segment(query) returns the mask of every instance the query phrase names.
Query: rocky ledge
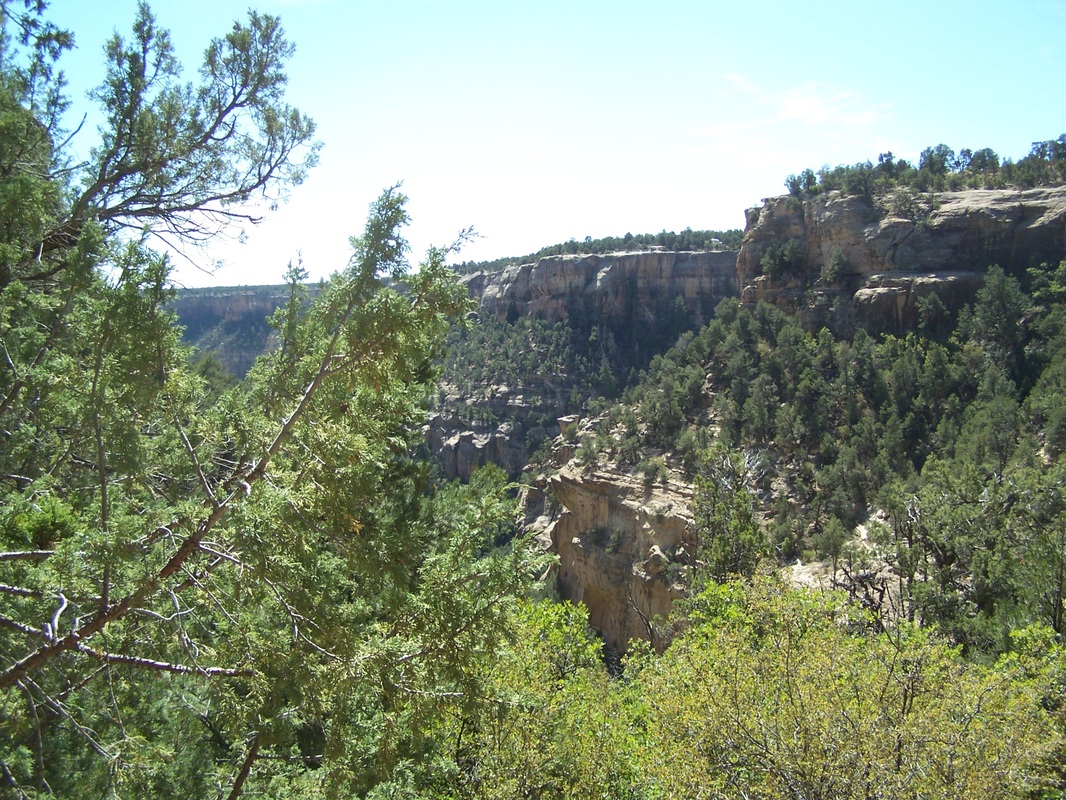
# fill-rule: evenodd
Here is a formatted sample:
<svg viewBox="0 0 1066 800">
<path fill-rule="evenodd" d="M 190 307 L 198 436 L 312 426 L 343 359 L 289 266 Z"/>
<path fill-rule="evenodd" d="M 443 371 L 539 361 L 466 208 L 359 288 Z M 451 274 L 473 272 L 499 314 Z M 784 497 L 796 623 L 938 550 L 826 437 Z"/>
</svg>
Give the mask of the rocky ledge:
<svg viewBox="0 0 1066 800">
<path fill-rule="evenodd" d="M 568 255 L 544 257 L 535 262 L 509 267 L 499 271 L 473 273 L 463 278 L 472 295 L 477 298 L 483 313 L 492 313 L 502 319 L 508 314 L 543 318 L 551 322 L 569 320 L 575 315 L 616 324 L 667 318 L 681 297 L 690 313 L 701 308 L 705 319 L 722 298 L 736 295 L 736 253 L 727 251 L 671 252 L 615 252 L 601 255 Z"/>
<path fill-rule="evenodd" d="M 1042 262 L 1057 263 L 1066 257 L 1066 187 L 1024 189 L 980 190 L 918 195 L 904 190 L 875 199 L 829 193 L 802 200 L 788 196 L 766 200 L 761 208 L 752 210 L 737 264 L 737 282 L 745 302 L 767 301 L 824 323 L 847 318 L 873 330 L 896 332 L 912 328 L 917 321 L 917 299 L 934 293 L 951 311 L 971 300 L 987 268 L 994 263 L 1013 273 Z"/>
<path fill-rule="evenodd" d="M 611 647 L 623 652 L 632 638 L 657 642 L 656 625 L 667 618 L 674 601 L 684 595 L 683 573 L 679 565 L 687 561 L 686 544 L 691 542 L 694 528 L 690 512 L 691 488 L 683 482 L 649 483 L 603 464 L 593 471 L 583 471 L 572 462 L 549 478 L 549 487 L 562 510 L 541 535 L 542 543 L 558 555 L 558 586 L 561 597 L 587 606 L 590 623 Z"/>
</svg>

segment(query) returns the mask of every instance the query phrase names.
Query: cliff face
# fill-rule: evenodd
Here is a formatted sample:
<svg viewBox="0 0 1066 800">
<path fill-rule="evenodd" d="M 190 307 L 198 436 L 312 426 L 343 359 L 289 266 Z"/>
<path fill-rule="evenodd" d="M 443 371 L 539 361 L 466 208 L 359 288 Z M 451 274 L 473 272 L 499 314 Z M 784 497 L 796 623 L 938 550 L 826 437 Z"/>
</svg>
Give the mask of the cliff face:
<svg viewBox="0 0 1066 800">
<path fill-rule="evenodd" d="M 203 351 L 213 352 L 225 368 L 236 377 L 243 377 L 256 358 L 270 347 L 273 332 L 266 319 L 289 298 L 286 286 L 261 286 L 192 290 L 180 292 L 172 306 L 185 330 L 183 338 Z"/>
<path fill-rule="evenodd" d="M 551 257 L 497 271 L 468 274 L 462 280 L 484 316 L 513 321 L 519 317 L 539 318 L 550 323 L 566 321 L 571 329 L 570 342 L 578 352 L 595 336 L 600 349 L 582 353 L 595 368 L 614 370 L 620 385 L 632 369 L 642 369 L 653 356 L 670 346 L 680 333 L 706 321 L 721 298 L 735 295 L 736 252 L 667 252 L 663 251 Z M 441 386 L 443 412 L 432 417 L 426 430 L 431 451 L 446 477 L 468 478 L 473 469 L 489 462 L 502 467 L 512 479 L 518 479 L 530 454 L 546 436 L 552 438 L 557 418 L 579 411 L 591 377 L 542 370 L 536 374 L 512 376 L 507 385 L 482 385 L 465 393 L 446 383 Z M 479 413 L 465 420 L 453 410 L 474 406 Z M 605 368 L 604 361 L 609 350 L 612 358 Z"/>
<path fill-rule="evenodd" d="M 809 324 L 861 325 L 878 332 L 905 332 L 917 326 L 921 299 L 934 294 L 948 309 L 955 310 L 971 300 L 992 263 L 1016 273 L 1041 262 L 1056 263 L 1066 257 L 1066 187 L 1020 191 L 972 191 L 935 195 L 899 195 L 880 199 L 880 204 L 834 193 L 801 201 L 790 197 L 773 198 L 751 214 L 736 268 L 741 297 L 747 302 L 768 301 L 807 318 Z M 674 476 L 669 486 L 648 486 L 634 476 L 601 466 L 594 472 L 583 472 L 571 462 L 547 483 L 563 510 L 547 529 L 551 548 L 560 556 L 558 579 L 561 596 L 586 604 L 591 622 L 610 644 L 623 649 L 630 638 L 655 638 L 648 622 L 658 614 L 665 617 L 682 590 L 675 565 L 687 563 L 686 543 L 692 541 L 691 488 Z M 525 308 L 552 307 L 532 290 L 534 279 L 515 276 Z"/>
<path fill-rule="evenodd" d="M 600 255 L 550 256 L 533 263 L 509 267 L 497 272 L 471 274 L 463 279 L 483 312 L 492 313 L 501 319 L 510 314 L 544 318 L 551 322 L 580 318 L 600 320 L 613 324 L 626 324 L 633 321 L 665 319 L 672 312 L 679 296 L 690 312 L 701 308 L 706 319 L 720 299 L 736 294 L 736 252 L 632 252 Z"/>
<path fill-rule="evenodd" d="M 528 432 L 537 426 L 530 421 L 530 412 L 535 409 L 521 395 L 505 397 L 489 406 L 502 422 L 487 423 L 462 419 L 454 410 L 464 399 L 451 395 L 444 401 L 444 410 L 433 414 L 424 428 L 428 446 L 445 479 L 467 481 L 477 468 L 490 464 L 502 468 L 511 480 L 519 479 L 528 458 L 525 443 Z"/>
<path fill-rule="evenodd" d="M 1044 261 L 1054 264 L 1066 257 L 1066 187 L 1021 190 L 977 190 L 916 196 L 903 191 L 875 202 L 834 192 L 801 201 L 791 197 L 772 198 L 751 213 L 737 264 L 737 280 L 744 301 L 764 300 L 808 316 L 812 321 L 833 323 L 847 316 L 866 327 L 881 331 L 902 332 L 917 324 L 917 300 L 933 293 L 951 310 L 971 300 L 987 267 L 996 263 L 1008 271 L 1020 271 Z"/>
<path fill-rule="evenodd" d="M 549 479 L 549 487 L 563 510 L 541 536 L 559 556 L 558 586 L 561 597 L 587 605 L 590 623 L 612 647 L 624 651 L 632 638 L 657 642 L 651 626 L 657 616 L 666 619 L 674 601 L 683 595 L 682 577 L 670 567 L 685 560 L 685 544 L 691 540 L 693 525 L 689 510 L 691 490 L 685 483 L 648 484 L 631 475 L 604 466 L 587 474 L 569 464 Z"/>
</svg>

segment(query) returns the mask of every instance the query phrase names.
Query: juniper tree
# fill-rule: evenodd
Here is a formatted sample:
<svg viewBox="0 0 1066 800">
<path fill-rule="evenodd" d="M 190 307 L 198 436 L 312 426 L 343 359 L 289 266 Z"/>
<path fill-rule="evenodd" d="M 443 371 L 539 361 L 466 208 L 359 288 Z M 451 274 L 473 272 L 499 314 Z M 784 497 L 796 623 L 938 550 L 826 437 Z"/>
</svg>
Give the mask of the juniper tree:
<svg viewBox="0 0 1066 800">
<path fill-rule="evenodd" d="M 29 90 L 33 59 L 59 55 L 32 37 L 68 42 L 31 11 L 19 18 L 4 4 L 5 23 L 26 30 L 30 67 L 15 69 L 9 50 L 0 113 L 0 249 L 5 264 L 0 300 L 0 785 L 13 796 L 236 796 L 251 785 L 274 796 L 365 791 L 438 763 L 434 719 L 477 696 L 471 662 L 492 653 L 501 636 L 502 612 L 525 568 L 522 548 L 492 549 L 511 511 L 500 480 L 485 475 L 469 486 L 433 491 L 427 467 L 413 456 L 447 326 L 469 303 L 436 249 L 417 272 L 407 270 L 404 196 L 390 189 L 373 206 L 350 261 L 311 304 L 296 287 L 275 320 L 280 346 L 253 368 L 246 383 L 219 394 L 200 377 L 170 312 L 169 260 L 150 248 L 152 233 L 197 238 L 246 213 L 239 204 L 258 192 L 282 192 L 313 159 L 310 121 L 285 103 L 283 64 L 290 51 L 276 19 L 254 14 L 207 50 L 200 87 L 179 84 L 169 40 L 142 4 L 130 45 L 116 37 L 108 47 L 108 78 L 95 94 L 108 119 L 90 163 L 66 173 L 59 169 L 50 119 Z"/>
</svg>

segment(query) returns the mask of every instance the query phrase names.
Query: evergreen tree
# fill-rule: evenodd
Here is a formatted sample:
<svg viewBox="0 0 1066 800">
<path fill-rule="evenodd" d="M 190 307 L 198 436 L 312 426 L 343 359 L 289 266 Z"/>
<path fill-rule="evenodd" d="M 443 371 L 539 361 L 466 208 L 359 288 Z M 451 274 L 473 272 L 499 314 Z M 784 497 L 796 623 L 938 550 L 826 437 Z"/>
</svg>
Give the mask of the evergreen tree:
<svg viewBox="0 0 1066 800">
<path fill-rule="evenodd" d="M 469 486 L 432 491 L 426 466 L 412 457 L 449 324 L 468 309 L 467 296 L 434 250 L 415 274 L 407 271 L 404 196 L 390 189 L 374 205 L 349 263 L 310 304 L 292 273 L 290 303 L 273 318 L 281 345 L 254 367 L 245 386 L 209 386 L 173 324 L 168 258 L 150 250 L 151 234 L 197 239 L 245 213 L 233 205 L 299 180 L 315 149 L 305 150 L 312 124 L 284 103 L 284 62 L 290 52 L 276 18 L 256 15 L 208 48 L 199 89 L 179 84 L 169 40 L 142 4 L 131 41 L 111 40 L 107 81 L 96 93 L 108 120 L 81 189 L 64 183 L 48 141 L 52 119 L 29 99 L 28 76 L 4 62 L 7 106 L 0 109 L 0 197 L 4 272 L 0 287 L 0 658 L 0 784 L 11 796 L 236 797 L 246 788 L 273 795 L 365 794 L 439 762 L 433 723 L 479 694 L 473 662 L 490 657 L 502 638 L 506 604 L 527 569 L 523 547 L 493 548 L 509 539 L 511 505 L 499 476 L 483 475 Z M 39 47 L 26 57 L 45 59 L 66 39 L 39 19 L 40 3 L 19 17 L 5 2 L 6 48 L 14 47 L 11 26 L 22 24 Z M 114 235 L 149 224 L 140 238 Z"/>
</svg>

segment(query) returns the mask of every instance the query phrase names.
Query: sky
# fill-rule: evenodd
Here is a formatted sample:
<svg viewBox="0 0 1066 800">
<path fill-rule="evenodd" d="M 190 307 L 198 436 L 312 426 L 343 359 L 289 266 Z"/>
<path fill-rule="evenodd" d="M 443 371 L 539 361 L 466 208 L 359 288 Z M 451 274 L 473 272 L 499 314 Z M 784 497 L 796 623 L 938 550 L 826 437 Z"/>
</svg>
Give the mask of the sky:
<svg viewBox="0 0 1066 800">
<path fill-rule="evenodd" d="M 1066 130 L 1066 0 L 982 0 L 721 2 L 694 0 L 156 0 L 150 4 L 192 80 L 207 43 L 247 16 L 248 7 L 279 16 L 296 51 L 289 65 L 288 102 L 314 118 L 322 148 L 319 165 L 261 225 L 218 238 L 206 252 L 192 251 L 174 261 L 179 286 L 211 286 L 280 283 L 289 263 L 300 259 L 314 280 L 344 268 L 350 254 L 349 237 L 361 233 L 369 204 L 386 188 L 401 182 L 412 221 L 406 233 L 415 263 L 430 246 L 446 246 L 471 225 L 480 235 L 453 260 L 483 260 L 527 254 L 565 240 L 676 230 L 744 228 L 744 210 L 784 191 L 784 178 L 803 169 L 861 162 L 888 151 L 916 163 L 922 149 L 942 142 L 956 150 L 988 147 L 1016 161 L 1027 154 L 1033 141 L 1055 139 Z M 62 59 L 77 116 L 91 111 L 86 94 L 104 75 L 103 45 L 116 32 L 126 35 L 136 13 L 137 0 L 50 0 L 49 18 L 74 32 L 77 50 Z M 95 125 L 92 115 L 72 145 L 82 153 L 94 144 Z"/>
</svg>

